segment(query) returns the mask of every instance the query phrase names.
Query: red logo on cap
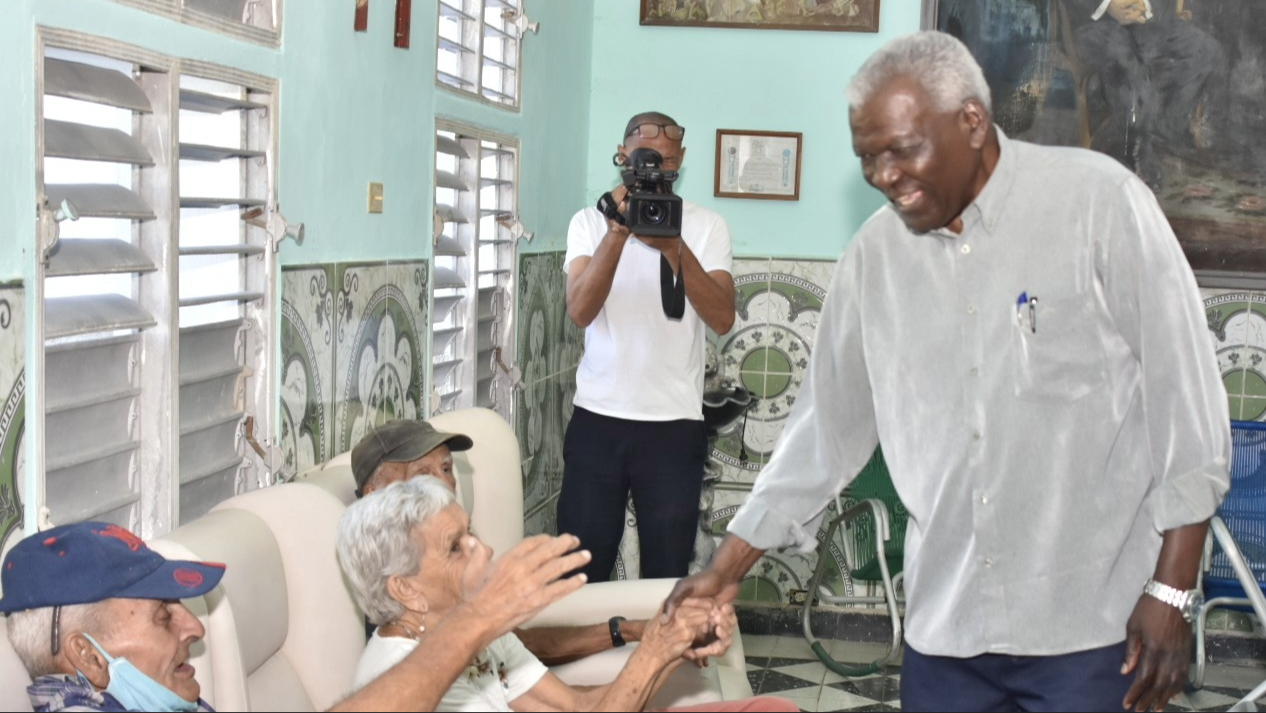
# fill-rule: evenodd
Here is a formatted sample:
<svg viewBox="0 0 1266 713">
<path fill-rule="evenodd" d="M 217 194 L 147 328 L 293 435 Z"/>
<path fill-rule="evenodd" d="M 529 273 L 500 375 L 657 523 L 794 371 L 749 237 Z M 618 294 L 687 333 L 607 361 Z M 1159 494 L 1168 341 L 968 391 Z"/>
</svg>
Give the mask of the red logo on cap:
<svg viewBox="0 0 1266 713">
<path fill-rule="evenodd" d="M 136 552 L 144 546 L 143 541 L 131 532 L 125 529 L 115 525 L 108 525 L 105 529 L 97 532 L 98 535 L 115 538 L 125 543 L 131 551 Z"/>
<path fill-rule="evenodd" d="M 204 583 L 204 578 L 202 574 L 195 570 L 180 568 L 173 571 L 173 579 L 180 586 L 191 589 L 199 586 Z"/>
</svg>

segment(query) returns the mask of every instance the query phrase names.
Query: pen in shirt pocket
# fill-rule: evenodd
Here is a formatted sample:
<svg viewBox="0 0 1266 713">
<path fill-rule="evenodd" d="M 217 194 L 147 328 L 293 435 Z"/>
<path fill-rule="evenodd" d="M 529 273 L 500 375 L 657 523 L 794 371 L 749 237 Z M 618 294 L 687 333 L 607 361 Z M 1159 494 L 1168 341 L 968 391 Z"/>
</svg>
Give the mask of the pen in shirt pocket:
<svg viewBox="0 0 1266 713">
<path fill-rule="evenodd" d="M 1026 305 L 1028 309 L 1028 325 L 1032 333 L 1036 334 L 1036 311 L 1039 299 L 1035 296 L 1031 296 L 1025 291 L 1018 296 L 1016 303 L 1016 309 L 1017 323 L 1023 326 L 1023 312 Z"/>
</svg>

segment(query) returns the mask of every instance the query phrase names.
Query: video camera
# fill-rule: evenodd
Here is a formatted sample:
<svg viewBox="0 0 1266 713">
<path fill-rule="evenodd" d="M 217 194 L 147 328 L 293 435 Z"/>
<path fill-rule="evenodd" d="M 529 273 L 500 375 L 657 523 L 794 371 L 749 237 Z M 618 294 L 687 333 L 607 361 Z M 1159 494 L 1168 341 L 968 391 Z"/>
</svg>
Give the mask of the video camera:
<svg viewBox="0 0 1266 713">
<path fill-rule="evenodd" d="M 627 190 L 628 211 L 624 214 L 620 213 L 617 204 L 608 192 L 598 200 L 597 208 L 606 218 L 627 226 L 631 233 L 644 237 L 680 237 L 683 216 L 682 199 L 672 192 L 672 184 L 678 177 L 677 171 L 666 171 L 662 169 L 663 156 L 652 148 L 635 148 L 624 162 L 618 153 L 614 158 L 615 165 L 622 167 L 622 179 Z"/>
</svg>

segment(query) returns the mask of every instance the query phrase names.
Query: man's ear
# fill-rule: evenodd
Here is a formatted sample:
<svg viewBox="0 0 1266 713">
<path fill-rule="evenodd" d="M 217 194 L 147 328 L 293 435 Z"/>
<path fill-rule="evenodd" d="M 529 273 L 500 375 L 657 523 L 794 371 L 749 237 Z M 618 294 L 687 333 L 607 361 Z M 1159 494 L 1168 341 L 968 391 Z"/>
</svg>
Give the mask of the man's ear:
<svg viewBox="0 0 1266 713">
<path fill-rule="evenodd" d="M 62 647 L 62 655 L 70 668 L 83 674 L 94 687 L 103 691 L 109 684 L 108 664 L 105 658 L 92 644 L 83 633 L 76 633 L 65 638 Z"/>
<path fill-rule="evenodd" d="M 628 149 L 622 144 L 616 146 L 616 152 L 613 156 L 613 163 L 618 166 L 624 166 L 626 163 L 628 155 Z"/>
<path fill-rule="evenodd" d="M 969 99 L 964 103 L 960 113 L 960 119 L 969 133 L 971 147 L 979 150 L 985 146 L 992 123 L 989 112 L 978 99 Z"/>
</svg>

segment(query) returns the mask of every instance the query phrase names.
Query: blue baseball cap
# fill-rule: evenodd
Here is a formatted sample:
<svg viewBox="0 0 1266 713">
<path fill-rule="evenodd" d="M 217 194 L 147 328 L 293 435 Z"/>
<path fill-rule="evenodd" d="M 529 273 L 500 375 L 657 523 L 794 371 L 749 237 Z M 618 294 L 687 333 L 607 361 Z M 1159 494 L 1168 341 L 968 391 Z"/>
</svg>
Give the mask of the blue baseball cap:
<svg viewBox="0 0 1266 713">
<path fill-rule="evenodd" d="M 28 536 L 13 547 L 0 566 L 0 584 L 3 588 L 0 614 L 38 608 L 93 603 L 112 598 L 175 600 L 202 595 L 216 586 L 224 574 L 225 564 L 168 560 L 150 549 L 129 530 L 104 522 L 82 522 L 57 527 Z"/>
</svg>

